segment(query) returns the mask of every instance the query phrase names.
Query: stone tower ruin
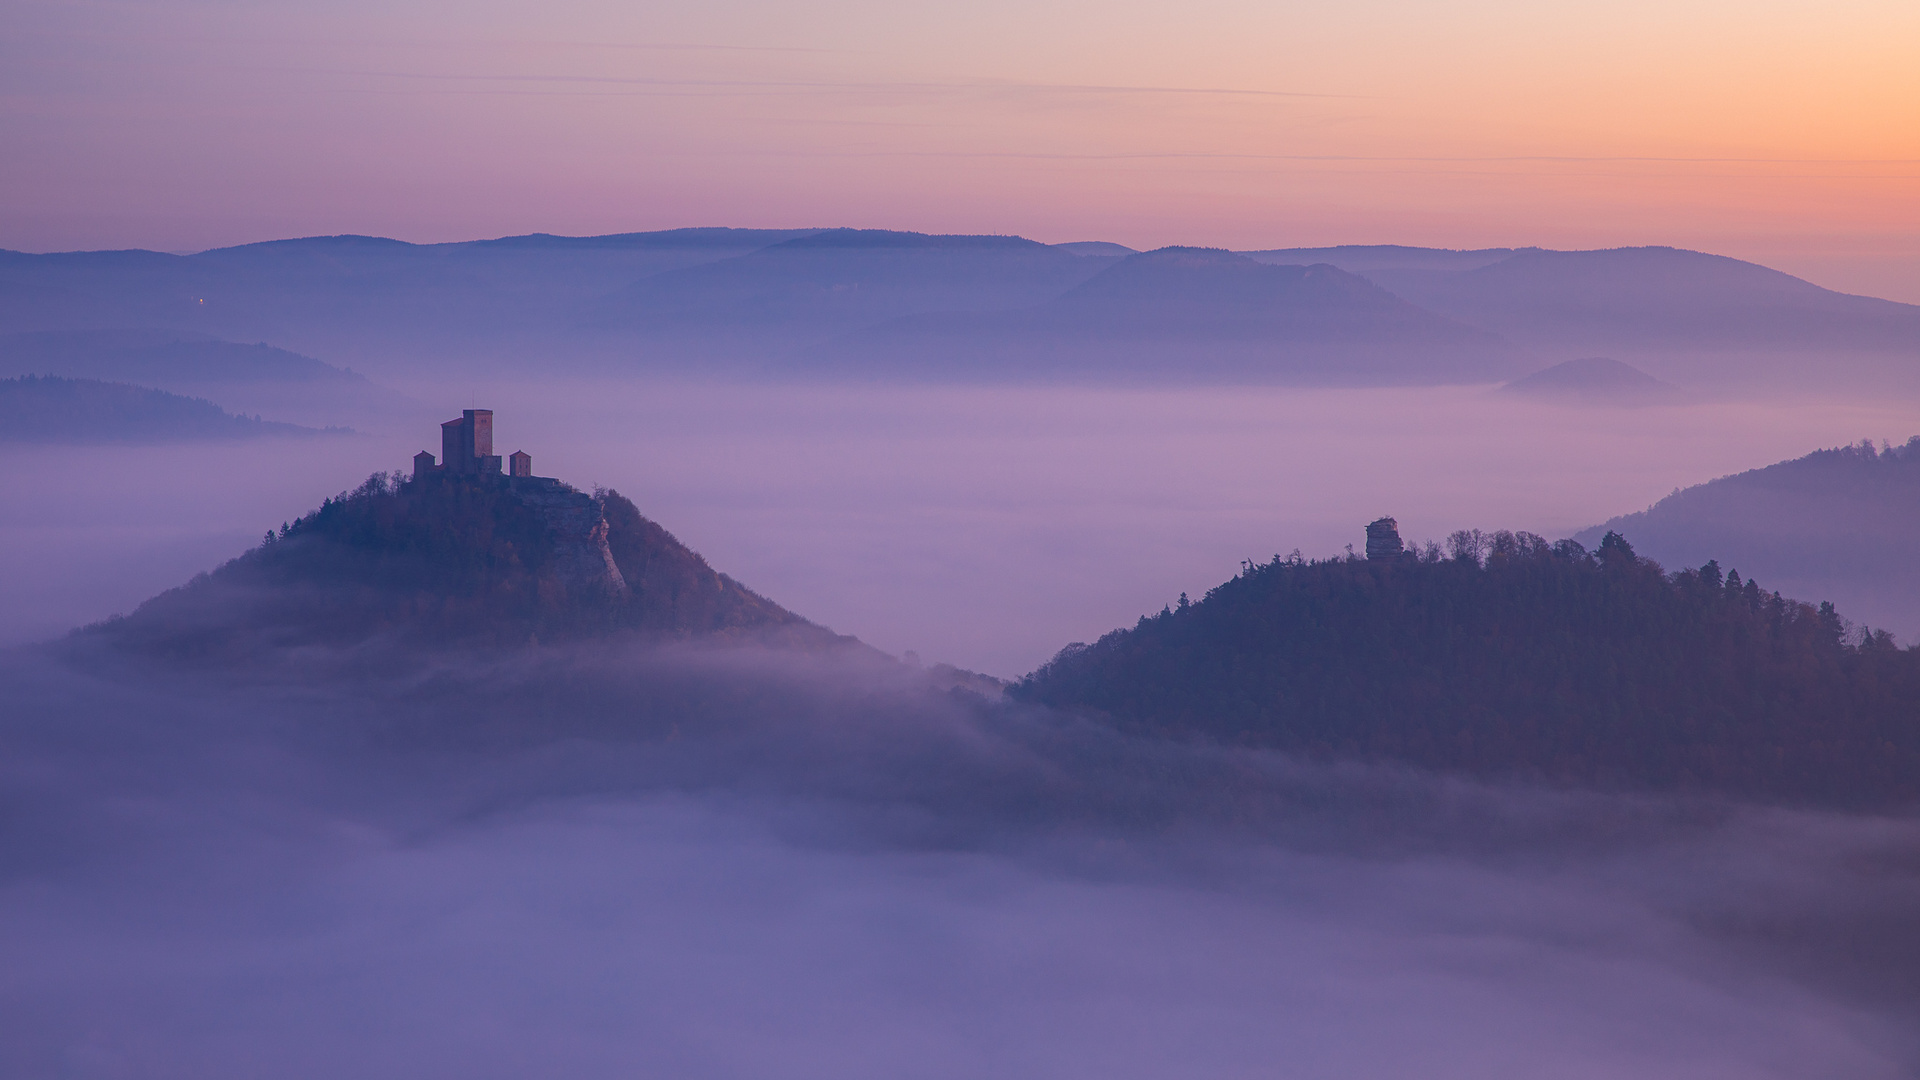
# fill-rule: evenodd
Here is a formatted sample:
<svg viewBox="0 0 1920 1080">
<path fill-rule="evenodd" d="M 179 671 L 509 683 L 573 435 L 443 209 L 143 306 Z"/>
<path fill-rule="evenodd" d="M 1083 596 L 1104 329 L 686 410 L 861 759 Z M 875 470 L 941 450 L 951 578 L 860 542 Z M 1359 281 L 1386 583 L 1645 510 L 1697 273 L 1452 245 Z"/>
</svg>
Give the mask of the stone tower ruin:
<svg viewBox="0 0 1920 1080">
<path fill-rule="evenodd" d="M 1366 557 L 1371 560 L 1377 560 L 1397 558 L 1404 553 L 1405 549 L 1397 530 L 1397 521 L 1390 517 L 1383 517 L 1374 521 L 1366 526 Z"/>
</svg>

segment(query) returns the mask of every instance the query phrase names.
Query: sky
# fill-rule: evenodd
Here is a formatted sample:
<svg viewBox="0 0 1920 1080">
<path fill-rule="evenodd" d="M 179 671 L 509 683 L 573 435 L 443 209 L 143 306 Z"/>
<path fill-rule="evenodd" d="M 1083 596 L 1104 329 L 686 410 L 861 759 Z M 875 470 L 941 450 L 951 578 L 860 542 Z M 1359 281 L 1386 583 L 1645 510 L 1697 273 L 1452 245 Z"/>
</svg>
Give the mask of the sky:
<svg viewBox="0 0 1920 1080">
<path fill-rule="evenodd" d="M 1672 244 L 1753 259 L 1843 290 L 1920 302 L 1920 6 L 1901 0 L 1527 4 L 1506 0 L 1368 0 L 1338 5 L 1209 0 L 1184 5 L 1043 0 L 885 4 L 869 0 L 721 0 L 700 4 L 420 0 L 83 2 L 12 0 L 0 41 L 0 247 L 35 251 L 137 246 L 182 251 L 294 235 L 353 232 L 435 242 L 539 231 L 583 235 L 695 225 L 877 227 L 1244 248 L 1385 242 L 1457 247 Z"/>
</svg>

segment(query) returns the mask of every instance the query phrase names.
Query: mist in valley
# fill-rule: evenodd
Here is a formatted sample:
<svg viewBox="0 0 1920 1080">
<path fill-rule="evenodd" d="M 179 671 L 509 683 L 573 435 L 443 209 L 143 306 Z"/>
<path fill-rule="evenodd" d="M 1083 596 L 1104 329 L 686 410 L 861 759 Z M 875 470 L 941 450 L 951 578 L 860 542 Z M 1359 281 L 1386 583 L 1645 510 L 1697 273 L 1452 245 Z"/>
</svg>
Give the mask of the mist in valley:
<svg viewBox="0 0 1920 1080">
<path fill-rule="evenodd" d="M 1905 399 L 1764 399 L 1641 408 L 1588 408 L 1512 400 L 1479 387 L 1366 389 L 1231 388 L 958 387 L 554 379 L 535 383 L 468 377 L 395 384 L 398 395 L 443 403 L 395 418 L 342 414 L 362 434 L 323 441 L 261 440 L 243 445 L 15 448 L 0 481 L 0 554 L 23 571 L 0 579 L 0 642 L 35 641 L 122 611 L 221 562 L 374 471 L 405 469 L 416 450 L 438 450 L 437 422 L 474 403 L 496 409 L 498 449 L 532 452 L 537 474 L 619 490 L 713 564 L 792 610 L 882 648 L 1014 678 L 1071 641 L 1085 640 L 1231 577 L 1242 562 L 1294 551 L 1329 557 L 1360 541 L 1363 523 L 1393 514 L 1410 540 L 1441 539 L 1457 528 L 1515 528 L 1556 538 L 1648 505 L 1677 488 L 1865 437 L 1903 442 L 1919 426 Z M 1920 633 L 1920 622 L 1887 626 L 1903 636 Z"/>
<path fill-rule="evenodd" d="M 1482 1075 L 1898 1077 L 1920 1062 L 1912 1025 L 1920 944 L 1907 915 L 1920 897 L 1920 834 L 1911 820 L 1829 816 L 1680 799 L 1490 787 L 1385 768 L 1303 764 L 1260 752 L 1131 740 L 1097 724 L 991 700 L 867 656 L 811 657 L 714 647 L 601 644 L 490 653 L 410 655 L 399 643 L 283 657 L 273 669 L 223 673 L 154 666 L 80 643 L 0 657 L 9 693 L 0 868 L 0 1068 L 10 1074 L 99 1077 L 673 1075 L 718 1076 L 1219 1076 Z"/>
<path fill-rule="evenodd" d="M 1124 732 L 1106 718 L 1017 703 L 1002 680 L 1280 555 L 1342 556 L 1384 515 L 1415 545 L 1467 528 L 1567 537 L 1705 481 L 1834 446 L 1920 434 L 1909 361 L 1920 308 L 1836 294 L 1747 263 L 1661 248 L 1605 252 L 1383 248 L 1166 252 L 861 230 L 706 230 L 422 246 L 347 236 L 175 255 L 0 256 L 0 372 L 129 380 L 348 435 L 221 442 L 9 444 L 0 500 L 0 1074 L 41 1077 L 947 1076 L 1908 1077 L 1920 1066 L 1920 826 L 1914 819 L 1515 781 L 1499 784 Z M 875 646 L 776 650 L 715 638 L 448 643 L 404 624 L 349 645 L 283 644 L 235 611 L 244 664 L 118 645 L 108 631 L 65 636 L 211 570 L 370 476 L 441 451 L 439 424 L 468 408 L 494 409 L 494 453 L 530 452 L 534 475 L 618 492 L 719 570 L 794 613 Z M 1498 391 L 1507 378 L 1607 351 L 1676 393 L 1630 408 L 1582 386 L 1556 400 Z M 1873 585 L 1842 561 L 1762 586 L 1815 602 Z M 1762 536 L 1804 503 L 1729 515 L 1729 537 Z M 1873 622 L 1920 638 L 1920 608 L 1895 595 Z"/>
</svg>

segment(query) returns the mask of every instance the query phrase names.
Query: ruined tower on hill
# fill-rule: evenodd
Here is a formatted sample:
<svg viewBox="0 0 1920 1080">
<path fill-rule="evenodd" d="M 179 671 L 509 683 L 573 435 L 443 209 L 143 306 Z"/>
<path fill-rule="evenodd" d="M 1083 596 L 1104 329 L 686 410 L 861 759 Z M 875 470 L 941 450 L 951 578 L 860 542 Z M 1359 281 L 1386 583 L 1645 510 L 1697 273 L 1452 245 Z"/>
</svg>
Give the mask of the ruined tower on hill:
<svg viewBox="0 0 1920 1080">
<path fill-rule="evenodd" d="M 1377 560 L 1397 558 L 1404 553 L 1405 549 L 1397 530 L 1397 521 L 1390 517 L 1384 517 L 1366 525 L 1366 557 L 1371 560 Z"/>
</svg>

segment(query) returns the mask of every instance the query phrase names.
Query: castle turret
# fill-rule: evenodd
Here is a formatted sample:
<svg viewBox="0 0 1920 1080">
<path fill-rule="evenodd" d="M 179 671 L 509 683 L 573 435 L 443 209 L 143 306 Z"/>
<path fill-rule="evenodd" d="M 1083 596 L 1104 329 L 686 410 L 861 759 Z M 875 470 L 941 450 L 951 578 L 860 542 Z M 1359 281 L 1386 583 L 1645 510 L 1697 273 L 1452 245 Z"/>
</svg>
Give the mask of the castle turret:
<svg viewBox="0 0 1920 1080">
<path fill-rule="evenodd" d="M 509 475 L 513 477 L 532 477 L 531 455 L 523 451 L 515 451 L 508 459 L 510 464 Z"/>
<path fill-rule="evenodd" d="M 434 455 L 426 451 L 422 451 L 413 458 L 413 475 L 416 480 L 439 469 L 435 461 Z"/>
</svg>

